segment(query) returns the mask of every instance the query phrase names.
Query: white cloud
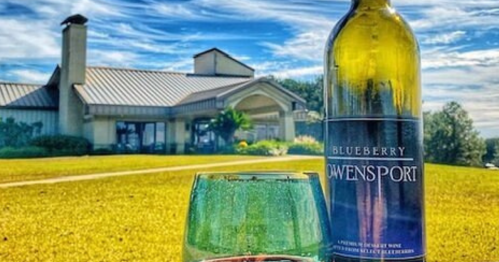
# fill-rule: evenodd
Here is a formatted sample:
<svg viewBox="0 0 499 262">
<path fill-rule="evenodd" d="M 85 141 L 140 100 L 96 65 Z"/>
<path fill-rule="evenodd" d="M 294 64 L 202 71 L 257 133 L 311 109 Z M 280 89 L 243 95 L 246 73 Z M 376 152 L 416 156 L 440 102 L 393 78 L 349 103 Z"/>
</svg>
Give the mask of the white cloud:
<svg viewBox="0 0 499 262">
<path fill-rule="evenodd" d="M 451 5 L 445 5 L 441 3 L 421 9 L 420 18 L 416 20 L 410 21 L 411 26 L 418 32 L 426 32 L 436 30 L 440 31 L 444 30 L 461 29 L 470 29 L 480 31 L 484 31 L 499 27 L 499 19 L 497 19 L 497 14 L 492 12 L 484 6 L 473 6 L 471 7 L 465 4 L 458 3 L 454 3 Z"/>
<path fill-rule="evenodd" d="M 18 69 L 20 70 L 15 70 L 9 71 L 9 74 L 14 75 L 18 80 L 19 81 L 23 83 L 31 83 L 46 84 L 49 79 L 51 74 L 49 74 L 33 70 L 25 69 Z"/>
<path fill-rule="evenodd" d="M 273 20 L 285 24 L 295 36 L 281 43 L 262 42 L 261 45 L 269 49 L 273 55 L 279 57 L 301 59 L 318 62 L 322 59 L 325 42 L 339 15 L 335 17 L 330 17 L 324 13 L 324 9 L 322 4 L 311 5 L 300 2 L 296 2 L 292 4 L 283 4 L 278 1 L 269 1 L 255 0 L 251 1 L 239 0 L 228 0 L 224 2 L 223 9 L 230 11 L 231 13 L 238 14 L 246 19 Z M 206 6 L 215 4 L 218 0 L 199 0 L 199 2 Z"/>
<path fill-rule="evenodd" d="M 448 44 L 453 43 L 465 37 L 467 32 L 463 31 L 455 31 L 450 33 L 438 34 L 430 36 L 423 37 L 422 43 L 425 44 Z"/>
<path fill-rule="evenodd" d="M 281 1 L 270 0 L 255 0 L 251 1 L 241 0 L 193 0 L 195 1 L 183 2 L 179 8 L 179 4 L 172 4 L 164 3 L 171 15 L 178 18 L 178 16 L 185 15 L 194 14 L 195 18 L 200 16 L 204 19 L 217 20 L 235 20 L 239 21 L 244 20 L 264 20 L 269 19 L 278 20 L 284 22 L 295 21 L 297 25 L 308 24 L 313 24 L 317 25 L 323 23 L 322 19 L 318 19 L 318 14 L 324 12 L 321 3 L 310 4 L 306 2 L 296 1 L 291 1 L 285 4 Z M 161 7 L 156 9 L 161 10 Z"/>
<path fill-rule="evenodd" d="M 171 63 L 167 63 L 169 64 L 162 70 L 169 71 L 184 72 L 189 73 L 187 72 L 192 72 L 193 64 L 193 60 L 192 58 L 189 58 L 181 60 Z"/>
<path fill-rule="evenodd" d="M 60 58 L 60 41 L 62 28 L 60 27 L 59 23 L 68 16 L 77 13 L 81 13 L 90 18 L 91 22 L 105 19 L 125 17 L 126 4 L 118 0 L 76 0 L 72 1 L 62 0 L 32 0 L 28 1 L 6 0 L 0 1 L 0 8 L 11 4 L 20 5 L 32 11 L 36 15 L 20 15 L 16 13 L 9 14 L 5 14 L 0 17 L 0 59 L 23 60 L 43 59 L 57 62 L 56 58 Z M 91 24 L 95 26 L 95 30 L 90 30 L 89 37 L 105 38 L 106 33 L 99 30 L 99 23 Z"/>
<path fill-rule="evenodd" d="M 299 79 L 300 78 L 314 76 L 318 76 L 322 74 L 323 72 L 323 67 L 321 66 L 314 66 L 310 67 L 296 68 L 283 70 L 270 72 L 270 74 L 278 78 L 284 79 L 287 78 Z"/>
<path fill-rule="evenodd" d="M 287 41 L 282 44 L 275 44 L 267 42 L 262 43 L 262 46 L 269 48 L 274 55 L 279 57 L 283 57 L 301 59 L 318 62 L 322 61 L 324 54 L 325 43 L 329 32 L 325 30 L 316 30 L 314 31 L 310 31 L 297 34 L 294 38 Z"/>
<path fill-rule="evenodd" d="M 66 1 L 73 3 L 70 10 L 71 14 L 80 13 L 90 17 L 121 17 L 126 16 L 121 12 L 120 8 L 113 4 L 114 1 L 90 0 L 79 0 L 75 1 Z"/>
<path fill-rule="evenodd" d="M 196 20 L 205 20 L 210 18 L 205 16 L 200 12 L 196 12 L 187 5 L 189 4 L 170 3 L 157 3 L 151 8 L 156 12 L 166 18 L 186 19 L 191 21 Z"/>
<path fill-rule="evenodd" d="M 58 37 L 47 25 L 39 25 L 35 27 L 31 24 L 10 18 L 0 18 L 0 59 L 52 59 L 60 56 L 60 47 L 58 41 Z"/>
<path fill-rule="evenodd" d="M 98 31 L 91 28 L 89 28 L 88 32 L 88 36 L 89 38 L 98 39 L 109 39 L 110 36 L 109 33 Z"/>
<path fill-rule="evenodd" d="M 136 53 L 124 51 L 95 50 L 89 50 L 89 54 L 90 60 L 89 58 L 88 64 L 94 65 L 105 66 L 129 67 L 130 67 L 138 61 L 140 61 L 142 58 L 138 55 Z"/>
<path fill-rule="evenodd" d="M 499 135 L 499 95 L 499 74 L 499 64 L 494 65 L 452 68 L 443 68 L 428 71 L 423 74 L 424 79 L 423 94 L 425 99 L 424 110 L 439 110 L 446 103 L 452 101 L 459 101 L 468 112 L 475 122 L 475 126 L 482 131 L 484 136 L 490 137 Z"/>
<path fill-rule="evenodd" d="M 431 51 L 425 54 L 422 62 L 423 68 L 427 69 L 447 67 L 478 66 L 490 66 L 499 64 L 499 48 L 495 49 L 488 49 L 471 51 L 459 52 Z M 452 80 L 451 78 L 446 80 Z"/>
</svg>

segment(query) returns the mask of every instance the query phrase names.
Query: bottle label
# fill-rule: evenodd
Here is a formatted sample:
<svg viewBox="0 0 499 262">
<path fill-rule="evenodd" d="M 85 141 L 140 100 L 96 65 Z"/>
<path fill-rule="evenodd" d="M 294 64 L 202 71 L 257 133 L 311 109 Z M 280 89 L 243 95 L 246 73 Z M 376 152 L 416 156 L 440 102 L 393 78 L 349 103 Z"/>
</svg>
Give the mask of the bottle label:
<svg viewBox="0 0 499 262">
<path fill-rule="evenodd" d="M 347 257 L 373 259 L 407 259 L 425 256 L 424 228 L 423 169 L 422 139 L 420 121 L 416 119 L 331 119 L 326 121 L 327 138 L 326 142 L 327 172 L 330 187 L 329 188 L 333 249 L 335 254 Z"/>
</svg>

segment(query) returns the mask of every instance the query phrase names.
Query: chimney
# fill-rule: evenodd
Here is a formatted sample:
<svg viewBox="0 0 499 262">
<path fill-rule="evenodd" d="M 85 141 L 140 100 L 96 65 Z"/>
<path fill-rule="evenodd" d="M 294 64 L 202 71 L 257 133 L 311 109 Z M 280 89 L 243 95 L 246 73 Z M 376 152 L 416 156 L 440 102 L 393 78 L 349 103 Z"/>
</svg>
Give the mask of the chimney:
<svg viewBox="0 0 499 262">
<path fill-rule="evenodd" d="M 85 84 L 86 62 L 87 36 L 87 28 L 86 24 L 88 19 L 81 15 L 77 14 L 69 17 L 60 24 L 64 26 L 63 32 L 62 61 L 60 70 L 59 93 L 59 133 L 65 135 L 82 136 L 83 130 L 83 105 L 81 101 L 78 97 L 73 87 L 76 84 Z"/>
</svg>

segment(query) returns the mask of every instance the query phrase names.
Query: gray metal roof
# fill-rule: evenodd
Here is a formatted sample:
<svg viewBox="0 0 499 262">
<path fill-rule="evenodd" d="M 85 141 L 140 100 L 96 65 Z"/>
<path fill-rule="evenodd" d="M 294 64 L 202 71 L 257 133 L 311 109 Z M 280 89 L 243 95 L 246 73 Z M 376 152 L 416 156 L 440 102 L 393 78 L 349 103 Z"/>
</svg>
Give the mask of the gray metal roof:
<svg viewBox="0 0 499 262">
<path fill-rule="evenodd" d="M 183 73 L 129 69 L 98 67 L 88 67 L 86 73 L 86 81 L 85 85 L 76 87 L 76 89 L 80 96 L 87 104 L 102 105 L 152 106 L 167 107 L 174 106 L 194 93 L 230 86 L 243 84 L 252 80 L 251 78 L 237 77 L 203 76 Z"/>
<path fill-rule="evenodd" d="M 193 93 L 188 96 L 179 103 L 179 105 L 201 101 L 214 98 L 222 98 L 227 97 L 243 89 L 251 87 L 259 83 L 265 83 L 270 85 L 288 95 L 297 102 L 305 105 L 306 101 L 302 98 L 281 86 L 274 81 L 266 77 L 261 77 L 259 78 L 253 79 L 250 81 L 245 82 L 241 84 L 237 84 L 218 88 L 199 92 Z"/>
<path fill-rule="evenodd" d="M 28 84 L 10 83 L 4 83 L 0 82 L 0 107 L 17 108 L 25 108 L 56 109 L 58 106 L 58 102 L 57 95 L 56 91 L 52 90 L 47 87 L 39 85 Z"/>
<path fill-rule="evenodd" d="M 156 110 L 157 112 L 164 113 L 172 108 L 189 106 L 193 104 L 214 103 L 244 89 L 249 88 L 259 83 L 265 83 L 275 87 L 291 97 L 295 102 L 305 105 L 305 100 L 282 87 L 270 79 L 264 77 L 260 78 L 210 76 L 171 72 L 99 67 L 87 67 L 86 85 L 74 84 L 75 91 L 88 106 L 106 106 L 103 112 L 117 107 L 126 107 Z M 56 68 L 53 79 L 45 86 L 26 84 L 0 83 L 0 107 L 54 109 L 58 109 L 58 91 L 55 79 L 59 74 L 60 69 Z"/>
<path fill-rule="evenodd" d="M 217 95 L 217 98 L 225 98 L 230 96 L 246 88 L 249 88 L 258 83 L 265 83 L 270 85 L 284 93 L 290 96 L 291 98 L 296 100 L 296 102 L 301 103 L 304 105 L 306 104 L 306 100 L 302 98 L 296 94 L 286 89 L 273 80 L 269 78 L 265 77 L 261 77 L 253 80 L 244 84 L 236 86 L 236 87 L 229 89 L 224 92 Z"/>
<path fill-rule="evenodd" d="M 177 104 L 181 105 L 205 100 L 213 98 L 215 98 L 220 94 L 224 93 L 230 90 L 238 87 L 242 85 L 240 84 L 236 84 L 217 88 L 198 92 L 190 94 L 184 99 Z M 247 83 L 245 83 L 241 84 L 243 85 Z"/>
</svg>

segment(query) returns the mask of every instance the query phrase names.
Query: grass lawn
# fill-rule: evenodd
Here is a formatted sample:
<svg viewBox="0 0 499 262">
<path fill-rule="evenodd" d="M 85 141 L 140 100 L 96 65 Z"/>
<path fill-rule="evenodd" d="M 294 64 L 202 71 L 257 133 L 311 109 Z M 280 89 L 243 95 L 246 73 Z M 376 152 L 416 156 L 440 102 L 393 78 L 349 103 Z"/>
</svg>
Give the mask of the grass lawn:
<svg viewBox="0 0 499 262">
<path fill-rule="evenodd" d="M 256 159 L 259 157 L 244 156 L 246 157 L 236 156 L 210 155 L 200 156 L 164 156 L 142 155 L 121 155 L 119 156 L 81 157 L 54 158 L 23 160 L 0 160 L 0 183 L 19 181 L 43 179 L 44 178 L 98 173 L 105 172 L 110 172 L 156 168 L 197 164 L 201 164 L 249 159 Z"/>
<path fill-rule="evenodd" d="M 194 170 L 153 175 L 121 177 L 99 180 L 4 189 L 0 189 L 0 261 L 181 261 L 181 246 L 185 214 Z M 427 165 L 427 213 L 429 262 L 486 262 L 499 261 L 499 172 L 468 168 Z M 243 170 L 256 169 L 309 170 L 322 171 L 324 163 L 320 160 L 300 161 L 262 164 L 251 166 L 233 166 L 211 170 Z"/>
</svg>

